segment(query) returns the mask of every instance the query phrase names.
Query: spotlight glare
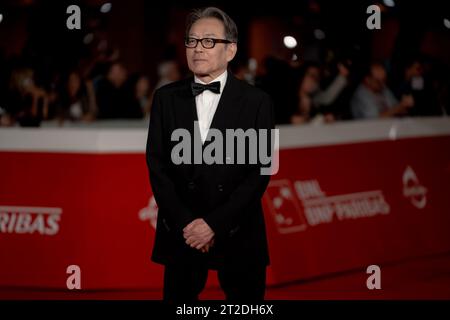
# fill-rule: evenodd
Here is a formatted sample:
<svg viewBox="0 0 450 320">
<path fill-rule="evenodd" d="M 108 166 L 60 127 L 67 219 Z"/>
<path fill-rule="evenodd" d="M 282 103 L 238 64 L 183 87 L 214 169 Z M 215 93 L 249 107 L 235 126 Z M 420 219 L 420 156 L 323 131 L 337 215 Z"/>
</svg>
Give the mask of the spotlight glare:
<svg viewBox="0 0 450 320">
<path fill-rule="evenodd" d="M 297 42 L 295 38 L 291 36 L 286 36 L 283 38 L 283 42 L 286 47 L 290 49 L 295 48 L 297 46 Z"/>
<path fill-rule="evenodd" d="M 88 33 L 83 39 L 83 43 L 87 45 L 93 41 L 94 37 L 93 33 Z"/>
<path fill-rule="evenodd" d="M 444 25 L 446 28 L 450 29 L 450 20 L 446 18 L 443 20 Z"/>
<path fill-rule="evenodd" d="M 112 4 L 108 2 L 106 3 L 105 3 L 101 6 L 100 11 L 102 13 L 107 13 L 111 11 L 112 5 Z"/>
<path fill-rule="evenodd" d="M 395 5 L 395 4 L 394 0 L 383 0 L 383 3 L 388 7 L 394 7 Z"/>
<path fill-rule="evenodd" d="M 326 36 L 325 35 L 324 31 L 323 31 L 320 29 L 315 29 L 314 31 L 314 35 L 316 39 L 321 40 L 325 39 Z"/>
</svg>

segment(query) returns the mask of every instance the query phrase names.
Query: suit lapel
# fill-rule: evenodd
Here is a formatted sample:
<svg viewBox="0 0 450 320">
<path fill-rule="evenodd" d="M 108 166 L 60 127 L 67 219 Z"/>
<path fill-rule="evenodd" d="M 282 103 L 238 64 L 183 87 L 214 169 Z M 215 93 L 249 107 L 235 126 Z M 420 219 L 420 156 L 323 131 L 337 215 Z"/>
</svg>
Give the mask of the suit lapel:
<svg viewBox="0 0 450 320">
<path fill-rule="evenodd" d="M 240 89 L 238 80 L 228 71 L 227 81 L 218 104 L 217 108 L 212 120 L 210 127 L 218 130 L 222 133 L 224 146 L 223 152 L 225 157 L 225 139 L 226 129 L 234 129 L 236 126 L 236 120 L 239 115 L 239 111 L 242 106 L 239 102 Z M 219 165 L 206 165 L 201 166 L 195 170 L 195 177 L 204 171 L 213 170 L 212 173 L 216 176 L 222 176 L 221 172 L 225 169 L 225 164 Z M 207 138 L 203 146 L 202 150 L 212 142 L 207 140 L 212 138 L 210 129 L 208 132 Z"/>
<path fill-rule="evenodd" d="M 196 109 L 195 97 L 193 95 L 191 89 L 190 84 L 193 80 L 193 77 L 189 77 L 191 78 L 186 79 L 184 84 L 176 98 L 174 105 L 175 105 L 176 116 L 179 120 L 177 122 L 181 124 L 180 127 L 187 129 L 192 137 L 194 137 L 194 125 L 195 121 L 198 121 L 198 117 Z M 199 130 L 198 125 L 196 129 Z"/>
<path fill-rule="evenodd" d="M 228 71 L 227 80 L 216 110 L 211 123 L 210 128 L 214 128 L 220 130 L 224 135 L 227 128 L 234 128 L 233 122 L 238 111 L 238 104 L 236 103 L 236 99 L 239 94 L 238 80 Z M 207 135 L 207 139 L 210 138 L 210 130 Z M 205 146 L 210 142 L 206 141 Z"/>
</svg>

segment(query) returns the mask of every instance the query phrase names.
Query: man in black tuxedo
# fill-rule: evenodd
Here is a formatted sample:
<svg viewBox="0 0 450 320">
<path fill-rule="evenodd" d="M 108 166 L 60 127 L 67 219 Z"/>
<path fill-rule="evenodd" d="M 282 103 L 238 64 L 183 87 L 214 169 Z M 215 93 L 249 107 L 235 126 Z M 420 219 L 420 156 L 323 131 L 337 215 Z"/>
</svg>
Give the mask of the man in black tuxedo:
<svg viewBox="0 0 450 320">
<path fill-rule="evenodd" d="M 152 261 L 165 265 L 163 300 L 174 301 L 195 301 L 205 285 L 209 269 L 217 269 L 220 284 L 228 300 L 264 300 L 266 271 L 269 260 L 268 248 L 261 200 L 271 176 L 260 172 L 273 164 L 261 161 L 251 162 L 252 147 L 266 143 L 268 155 L 272 156 L 274 143 L 271 133 L 274 128 L 273 105 L 268 95 L 259 89 L 237 79 L 227 70 L 228 63 L 234 58 L 237 50 L 237 27 L 228 15 L 219 9 L 210 7 L 193 11 L 187 21 L 185 45 L 188 65 L 194 76 L 162 87 L 155 92 L 151 113 L 147 144 L 147 162 L 152 189 L 159 209 Z M 223 150 L 215 149 L 214 155 L 222 154 L 222 160 L 212 164 L 203 162 L 174 163 L 174 151 L 180 142 L 171 135 L 181 130 L 193 137 L 193 146 L 181 156 L 201 156 L 216 138 L 212 131 L 222 133 L 224 138 L 228 128 L 241 133 L 251 129 L 257 132 L 267 130 L 269 139 L 264 140 L 258 136 L 258 143 L 248 141 L 245 148 L 233 148 L 235 152 L 231 155 Z M 245 155 L 246 163 L 235 163 L 241 154 Z"/>
</svg>

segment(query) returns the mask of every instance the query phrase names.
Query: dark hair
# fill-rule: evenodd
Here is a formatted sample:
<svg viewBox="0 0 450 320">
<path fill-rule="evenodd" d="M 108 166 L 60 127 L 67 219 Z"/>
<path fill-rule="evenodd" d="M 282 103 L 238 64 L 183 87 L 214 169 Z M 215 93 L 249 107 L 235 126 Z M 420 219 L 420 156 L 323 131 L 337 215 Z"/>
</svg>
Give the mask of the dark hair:
<svg viewBox="0 0 450 320">
<path fill-rule="evenodd" d="M 386 68 L 385 64 L 381 61 L 377 60 L 375 60 L 368 62 L 362 69 L 362 76 L 365 77 L 370 77 L 372 74 L 372 68 L 375 67 L 380 67 L 386 70 Z"/>
<path fill-rule="evenodd" d="M 186 21 L 186 35 L 185 33 L 186 39 L 189 35 L 189 32 L 193 24 L 200 19 L 205 18 L 215 18 L 219 20 L 223 23 L 225 32 L 225 39 L 233 42 L 237 42 L 238 38 L 238 32 L 237 27 L 235 23 L 225 12 L 218 8 L 214 7 L 205 7 L 207 8 L 196 9 L 192 10 L 189 14 Z"/>
</svg>

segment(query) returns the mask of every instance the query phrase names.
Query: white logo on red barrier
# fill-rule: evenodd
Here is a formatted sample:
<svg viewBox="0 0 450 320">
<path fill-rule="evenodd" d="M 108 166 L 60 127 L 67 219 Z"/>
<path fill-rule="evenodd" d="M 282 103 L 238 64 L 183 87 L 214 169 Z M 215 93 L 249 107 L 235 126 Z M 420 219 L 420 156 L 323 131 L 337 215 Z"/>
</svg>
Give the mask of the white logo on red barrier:
<svg viewBox="0 0 450 320">
<path fill-rule="evenodd" d="M 279 233 L 288 233 L 301 231 L 305 230 L 306 226 L 315 226 L 321 224 L 333 222 L 333 219 L 341 220 L 371 217 L 380 214 L 390 214 L 390 206 L 386 201 L 381 190 L 379 190 L 332 196 L 327 196 L 321 189 L 317 180 L 299 181 L 294 181 L 294 188 L 291 187 L 291 182 L 287 179 L 283 180 L 276 180 L 269 183 L 265 196 L 270 211 L 276 223 Z"/>
<path fill-rule="evenodd" d="M 271 181 L 266 189 L 265 198 L 269 209 L 276 223 L 277 228 L 279 233 L 289 233 L 303 231 L 307 225 L 293 187 L 291 182 L 286 179 L 284 180 L 279 180 Z"/>
<path fill-rule="evenodd" d="M 149 220 L 152 227 L 156 230 L 157 217 L 158 211 L 158 207 L 156 203 L 156 201 L 153 195 L 149 198 L 149 202 L 147 207 L 142 208 L 139 212 L 139 218 L 142 222 L 143 221 Z"/>
<path fill-rule="evenodd" d="M 0 233 L 28 234 L 32 234 L 36 232 L 42 235 L 56 235 L 59 231 L 59 223 L 62 212 L 62 208 L 38 207 L 16 206 L 0 206 Z"/>
<path fill-rule="evenodd" d="M 403 195 L 407 198 L 409 198 L 412 204 L 418 209 L 422 209 L 426 206 L 427 200 L 426 196 L 427 190 L 425 187 L 420 184 L 415 172 L 409 165 L 405 170 L 403 174 Z"/>
</svg>

